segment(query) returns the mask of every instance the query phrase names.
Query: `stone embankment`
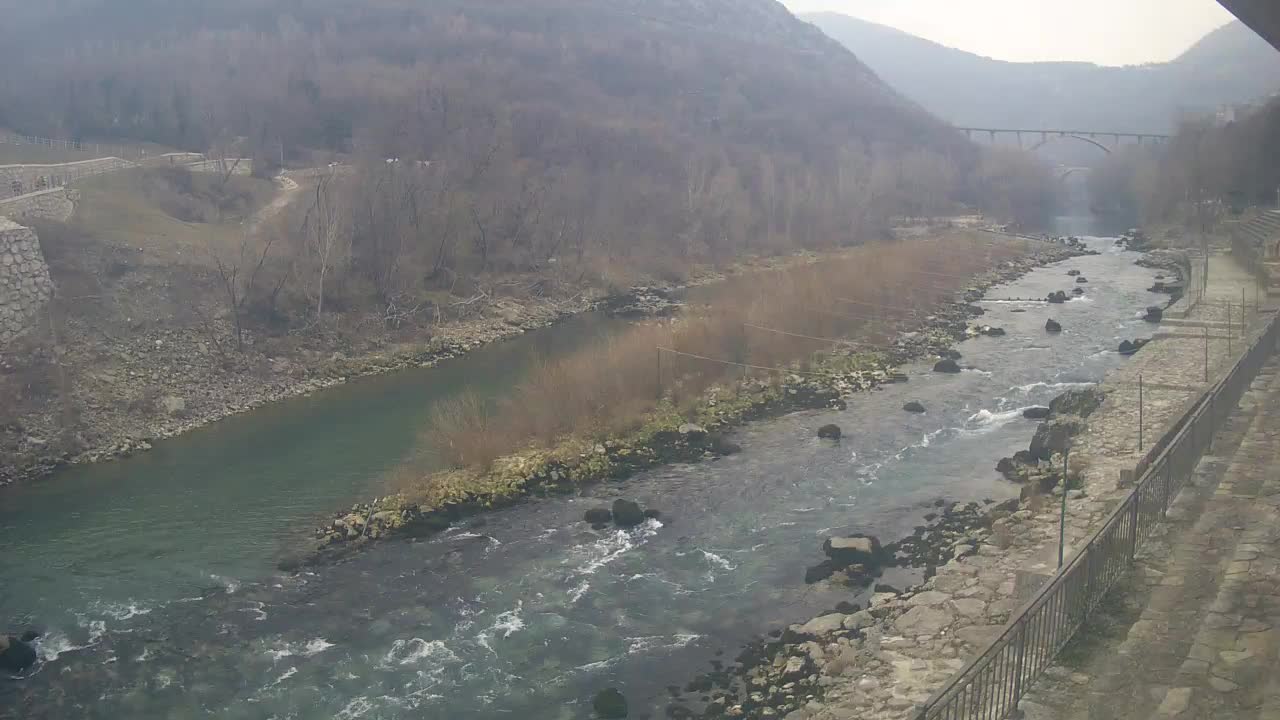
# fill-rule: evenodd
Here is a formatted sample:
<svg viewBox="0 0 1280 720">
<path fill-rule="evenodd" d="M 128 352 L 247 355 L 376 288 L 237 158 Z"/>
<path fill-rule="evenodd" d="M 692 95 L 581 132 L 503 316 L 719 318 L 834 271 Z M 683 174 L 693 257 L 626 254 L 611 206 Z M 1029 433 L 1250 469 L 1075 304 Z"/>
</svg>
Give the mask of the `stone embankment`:
<svg viewBox="0 0 1280 720">
<path fill-rule="evenodd" d="M 674 708 L 675 717 L 692 717 L 695 711 L 714 717 L 784 717 L 790 720 L 898 720 L 906 717 L 998 634 L 1013 612 L 1057 569 L 1060 494 L 1066 492 L 1065 552 L 1069 557 L 1105 519 L 1128 490 L 1133 468 L 1160 435 L 1183 415 L 1190 401 L 1205 389 L 1203 330 L 1210 328 L 1209 379 L 1216 380 L 1243 347 L 1237 325 L 1235 351 L 1229 350 L 1223 299 L 1239 295 L 1253 280 L 1226 257 L 1215 257 L 1210 264 L 1209 290 L 1203 299 L 1189 294 L 1169 308 L 1165 329 L 1124 366 L 1109 374 L 1094 394 L 1059 401 L 1059 411 L 1072 410 L 1085 418 L 1073 429 L 1069 483 L 1046 482 L 1050 494 L 1028 493 L 1015 507 L 951 508 L 949 516 L 965 510 L 977 519 L 937 534 L 936 525 L 918 530 L 915 538 L 941 537 L 922 545 L 949 561 L 925 572 L 928 579 L 904 592 L 875 592 L 866 610 L 850 603 L 816 620 L 795 627 L 738 658 L 739 665 L 690 684 L 699 697 Z M 1143 376 L 1144 448 L 1139 450 L 1137 378 Z M 1042 473 L 1047 481 L 1062 456 L 1051 453 Z"/>
<path fill-rule="evenodd" d="M 330 523 L 316 531 L 322 549 L 313 561 L 346 555 L 352 549 L 347 546 L 390 537 L 433 532 L 468 514 L 515 502 L 532 493 L 564 492 L 606 479 L 616 479 L 654 465 L 674 461 L 686 462 L 720 454 L 711 444 L 718 432 L 749 420 L 801 408 L 827 407 L 854 392 L 870 390 L 881 384 L 897 381 L 899 365 L 929 357 L 949 360 L 960 357 L 952 347 L 958 341 L 983 333 L 971 320 L 983 310 L 963 302 L 942 305 L 924 324 L 901 334 L 890 352 L 867 353 L 851 350 L 834 353 L 822 377 L 791 375 L 775 381 L 747 380 L 740 387 L 713 391 L 691 413 L 662 412 L 638 432 L 593 446 L 574 441 L 550 450 L 499 459 L 490 471 L 462 470 L 432 478 L 432 497 L 416 504 L 398 495 L 338 513 Z M 1038 254 L 1007 262 L 977 278 L 964 296 L 969 302 L 980 299 L 987 288 L 1017 278 L 1036 267 L 1086 252 L 1076 244 L 1053 245 Z M 679 430 L 689 423 L 699 430 L 695 441 Z"/>
<path fill-rule="evenodd" d="M 52 285 L 38 239 L 33 231 L 0 216 L 0 348 L 11 342 L 29 330 L 52 295 Z"/>
<path fill-rule="evenodd" d="M 65 187 L 57 187 L 30 193 L 0 200 L 0 217 L 7 217 L 13 220 L 44 219 L 65 222 L 73 215 L 77 191 L 71 190 Z"/>
</svg>

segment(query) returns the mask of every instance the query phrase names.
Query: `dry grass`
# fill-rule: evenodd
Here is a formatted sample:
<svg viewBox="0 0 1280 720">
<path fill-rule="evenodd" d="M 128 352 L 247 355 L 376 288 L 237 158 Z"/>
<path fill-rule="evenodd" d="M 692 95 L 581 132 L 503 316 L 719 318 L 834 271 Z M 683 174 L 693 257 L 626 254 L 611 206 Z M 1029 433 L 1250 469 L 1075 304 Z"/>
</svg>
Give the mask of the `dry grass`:
<svg viewBox="0 0 1280 720">
<path fill-rule="evenodd" d="M 135 169 L 89 178 L 77 184 L 82 196 L 72 222 L 97 239 L 119 246 L 143 250 L 142 261 L 151 264 L 167 264 L 175 262 L 200 265 L 207 262 L 209 243 L 216 242 L 218 247 L 234 248 L 245 232 L 243 218 L 267 200 L 274 191 L 269 181 L 242 177 L 231 178 L 224 193 L 245 199 L 221 222 L 192 221 L 193 214 L 185 205 L 208 205 L 203 192 L 191 194 L 164 181 L 173 171 L 166 169 Z M 213 175 L 193 175 L 193 180 L 203 188 L 216 179 Z"/>
<path fill-rule="evenodd" d="M 660 399 L 684 409 L 711 386 L 730 378 L 770 373 L 757 368 L 776 368 L 801 361 L 801 367 L 818 352 L 832 349 L 831 339 L 846 339 L 870 349 L 892 338 L 895 323 L 907 322 L 968 286 L 972 275 L 1023 252 L 1022 243 L 993 242 L 970 233 L 954 233 L 939 239 L 867 245 L 819 263 L 749 274 L 724 282 L 708 306 L 687 312 L 679 321 L 638 325 L 613 339 L 535 368 L 512 396 L 492 407 L 468 395 L 437 408 L 423 438 L 435 452 L 452 466 L 487 468 L 496 459 L 526 447 L 550 448 L 567 437 L 601 439 L 637 428 L 659 405 Z"/>
</svg>

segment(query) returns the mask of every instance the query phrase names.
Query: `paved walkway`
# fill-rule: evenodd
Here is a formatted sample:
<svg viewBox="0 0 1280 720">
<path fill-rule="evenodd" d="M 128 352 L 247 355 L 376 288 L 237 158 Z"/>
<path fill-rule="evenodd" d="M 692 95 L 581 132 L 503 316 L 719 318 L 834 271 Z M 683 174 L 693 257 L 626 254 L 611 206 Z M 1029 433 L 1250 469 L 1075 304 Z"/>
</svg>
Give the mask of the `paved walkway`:
<svg viewBox="0 0 1280 720">
<path fill-rule="evenodd" d="M 1215 440 L 1214 454 L 1202 459 L 1194 481 L 1179 497 L 1155 539 L 1143 547 L 1136 565 L 1089 622 L 1089 628 L 1066 652 L 1022 704 L 1028 720 L 1129 720 L 1174 718 L 1228 720 L 1280 720 L 1280 361 L 1271 361 Z"/>
</svg>

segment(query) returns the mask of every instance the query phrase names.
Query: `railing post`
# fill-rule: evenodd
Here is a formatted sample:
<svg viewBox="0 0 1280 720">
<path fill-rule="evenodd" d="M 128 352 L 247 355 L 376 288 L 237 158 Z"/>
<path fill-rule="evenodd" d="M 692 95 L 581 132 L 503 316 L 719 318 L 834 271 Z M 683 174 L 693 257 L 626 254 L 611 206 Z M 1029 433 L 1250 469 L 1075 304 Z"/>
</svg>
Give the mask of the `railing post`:
<svg viewBox="0 0 1280 720">
<path fill-rule="evenodd" d="M 1019 632 L 1018 649 L 1015 663 L 1016 667 L 1013 692 L 1013 707 L 1016 709 L 1022 694 L 1022 687 L 1025 668 L 1026 645 L 1027 639 L 1027 623 L 1024 616 Z"/>
<path fill-rule="evenodd" d="M 1130 495 L 1132 504 L 1130 512 L 1130 545 L 1129 558 L 1131 562 L 1136 559 L 1136 552 L 1138 536 L 1139 506 L 1139 501 L 1141 489 L 1140 483 Z"/>
</svg>

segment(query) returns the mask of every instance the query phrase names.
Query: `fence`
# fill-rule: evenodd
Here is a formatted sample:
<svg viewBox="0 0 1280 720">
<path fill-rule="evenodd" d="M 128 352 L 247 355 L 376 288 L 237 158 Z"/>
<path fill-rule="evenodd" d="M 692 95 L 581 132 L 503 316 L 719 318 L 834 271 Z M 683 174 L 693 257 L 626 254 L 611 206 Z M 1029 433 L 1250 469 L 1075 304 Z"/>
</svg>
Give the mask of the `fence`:
<svg viewBox="0 0 1280 720">
<path fill-rule="evenodd" d="M 110 144 L 88 143 L 77 140 L 65 140 L 41 137 L 0 133 L 0 144 L 36 146 L 48 147 L 52 149 L 83 152 L 92 154 L 96 157 L 105 156 L 114 156 L 124 158 L 145 156 L 147 154 L 141 148 Z"/>
<path fill-rule="evenodd" d="M 1203 453 L 1211 446 L 1215 430 L 1227 418 L 1276 347 L 1280 326 L 1274 317 L 1223 379 L 1210 388 L 1155 446 L 1136 486 L 1080 551 L 1015 614 L 997 639 L 949 680 L 914 716 L 916 720 L 1000 720 L 1010 716 L 1031 684 L 1042 674 L 1134 559 L 1138 543 L 1163 519 L 1172 501 L 1191 476 Z"/>
</svg>

